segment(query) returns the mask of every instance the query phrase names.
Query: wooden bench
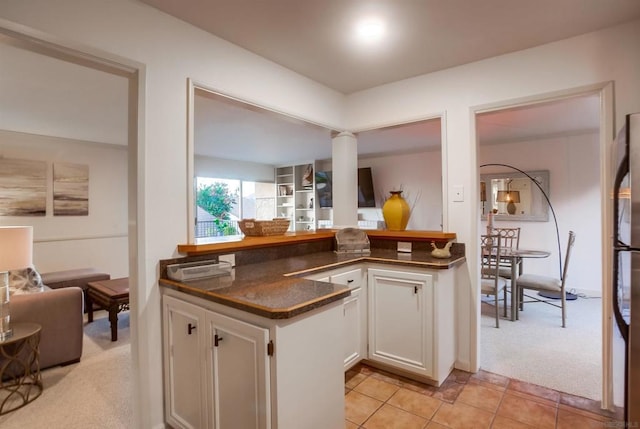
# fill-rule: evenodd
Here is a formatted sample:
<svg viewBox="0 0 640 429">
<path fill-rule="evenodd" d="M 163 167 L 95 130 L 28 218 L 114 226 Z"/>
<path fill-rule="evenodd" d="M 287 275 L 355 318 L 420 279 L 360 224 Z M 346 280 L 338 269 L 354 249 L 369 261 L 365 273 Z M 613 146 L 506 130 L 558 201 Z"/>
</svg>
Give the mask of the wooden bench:
<svg viewBox="0 0 640 429">
<path fill-rule="evenodd" d="M 108 280 L 110 279 L 110 275 L 93 268 L 81 268 L 45 273 L 41 273 L 43 284 L 53 289 L 57 289 L 71 287 L 80 287 L 83 291 L 85 304 L 88 300 L 87 296 L 88 284 L 90 282 Z M 85 306 L 84 312 L 88 312 L 88 310 Z"/>
<path fill-rule="evenodd" d="M 88 321 L 90 324 L 93 320 L 93 304 L 95 303 L 104 309 L 108 311 L 111 330 L 111 341 L 117 341 L 117 315 L 119 312 L 129 310 L 129 282 L 128 278 L 120 278 L 118 279 L 97 281 L 89 282 L 87 292 Z"/>
</svg>

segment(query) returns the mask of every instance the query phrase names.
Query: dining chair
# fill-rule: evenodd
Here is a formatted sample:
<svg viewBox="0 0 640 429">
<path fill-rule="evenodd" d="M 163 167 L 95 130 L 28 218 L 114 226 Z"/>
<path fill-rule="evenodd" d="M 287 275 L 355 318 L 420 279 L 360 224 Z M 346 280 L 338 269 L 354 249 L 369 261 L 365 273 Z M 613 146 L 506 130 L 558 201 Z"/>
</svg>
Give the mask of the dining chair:
<svg viewBox="0 0 640 429">
<path fill-rule="evenodd" d="M 504 316 L 507 317 L 507 303 L 506 280 L 499 276 L 501 241 L 499 235 L 481 235 L 481 256 L 482 260 L 481 279 L 481 293 L 485 295 L 494 295 L 494 301 L 496 324 L 496 328 L 499 328 L 499 295 L 502 290 L 503 296 L 503 300 Z"/>
<path fill-rule="evenodd" d="M 524 302 L 524 289 L 530 289 L 540 291 L 551 291 L 560 293 L 561 305 L 557 305 L 551 300 L 540 299 L 526 295 L 534 301 L 526 301 L 529 302 L 544 302 L 562 309 L 562 328 L 566 327 L 566 290 L 565 292 L 569 261 L 571 253 L 575 240 L 575 233 L 570 231 L 561 279 L 555 277 L 533 274 L 523 274 L 518 277 L 516 286 L 518 289 L 517 293 L 521 309 Z"/>
<path fill-rule="evenodd" d="M 500 237 L 501 249 L 519 249 L 520 233 L 520 227 L 514 227 L 512 228 L 492 228 L 492 234 L 496 234 Z M 511 258 L 504 258 L 500 260 L 499 275 L 504 278 L 511 279 Z M 522 274 L 522 260 L 518 260 L 518 275 Z"/>
</svg>

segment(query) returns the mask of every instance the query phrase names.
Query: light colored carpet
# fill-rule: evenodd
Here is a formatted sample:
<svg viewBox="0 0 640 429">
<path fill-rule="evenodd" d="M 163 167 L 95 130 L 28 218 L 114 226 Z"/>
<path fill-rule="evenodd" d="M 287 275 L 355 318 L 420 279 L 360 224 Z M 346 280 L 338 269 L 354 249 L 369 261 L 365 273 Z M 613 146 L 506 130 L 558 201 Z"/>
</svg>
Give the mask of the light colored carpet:
<svg viewBox="0 0 640 429">
<path fill-rule="evenodd" d="M 481 369 L 579 396 L 597 400 L 601 400 L 602 366 L 601 308 L 602 302 L 599 298 L 580 298 L 567 302 L 567 328 L 561 328 L 561 309 L 542 303 L 527 303 L 517 322 L 501 318 L 499 330 L 495 328 L 494 307 L 483 302 L 481 306 Z M 532 295 L 537 292 L 527 291 Z M 502 302 L 500 308 L 502 316 Z"/>
<path fill-rule="evenodd" d="M 1 429 L 45 428 L 49 429 L 66 428 L 72 429 L 99 428 L 119 429 L 131 427 L 133 417 L 132 402 L 129 312 L 119 313 L 118 332 L 118 342 L 112 342 L 110 338 L 110 329 L 106 311 L 99 311 L 94 314 L 94 323 L 84 325 L 83 355 L 79 363 L 61 367 L 56 367 L 42 371 L 44 389 L 42 395 L 33 402 L 22 408 L 0 417 L 0 425 Z"/>
</svg>

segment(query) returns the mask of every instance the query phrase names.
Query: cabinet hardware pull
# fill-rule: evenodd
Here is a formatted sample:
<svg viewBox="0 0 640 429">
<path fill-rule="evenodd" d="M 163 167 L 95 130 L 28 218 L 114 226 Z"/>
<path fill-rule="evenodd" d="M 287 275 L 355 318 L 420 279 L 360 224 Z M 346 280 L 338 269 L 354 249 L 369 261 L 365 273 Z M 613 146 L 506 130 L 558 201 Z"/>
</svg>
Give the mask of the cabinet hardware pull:
<svg viewBox="0 0 640 429">
<path fill-rule="evenodd" d="M 192 331 L 196 330 L 197 326 L 198 325 L 192 325 L 190 322 L 188 325 L 188 335 L 191 335 L 192 333 Z"/>
<path fill-rule="evenodd" d="M 355 280 L 353 279 L 348 279 L 347 282 L 349 284 L 353 282 Z"/>
<path fill-rule="evenodd" d="M 418 285 L 414 286 L 414 294 L 417 294 L 418 292 L 418 286 L 416 286 Z"/>
<path fill-rule="evenodd" d="M 217 347 L 219 346 L 219 342 L 220 342 L 224 339 L 216 334 L 214 337 L 214 346 Z"/>
</svg>

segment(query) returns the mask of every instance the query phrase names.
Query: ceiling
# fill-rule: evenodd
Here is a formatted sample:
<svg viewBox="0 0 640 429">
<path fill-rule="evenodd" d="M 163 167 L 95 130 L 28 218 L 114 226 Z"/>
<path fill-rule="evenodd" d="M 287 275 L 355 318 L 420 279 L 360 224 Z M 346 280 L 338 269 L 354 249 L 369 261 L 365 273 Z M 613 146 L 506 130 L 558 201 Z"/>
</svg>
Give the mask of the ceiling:
<svg viewBox="0 0 640 429">
<path fill-rule="evenodd" d="M 640 18 L 640 0 L 484 0 L 480 1 L 458 0 L 266 0 L 140 0 L 147 4 L 344 94 L 348 94 L 387 83 L 563 39 Z M 197 153 L 239 160 L 277 163 L 331 158 L 330 131 L 270 112 L 231 103 L 220 97 L 197 97 L 195 138 Z M 596 95 L 483 114 L 478 117 L 478 136 L 481 144 L 502 143 L 594 131 L 599 127 L 599 101 Z M 366 156 L 440 149 L 440 120 L 436 119 L 358 134 L 358 156 Z M 358 44 L 352 35 L 355 21 L 362 16 L 376 16 L 387 20 L 387 39 L 377 46 Z"/>
<path fill-rule="evenodd" d="M 211 25 L 217 35 L 345 93 L 414 75 L 590 31 L 640 16 L 639 0 L 485 0 L 479 1 L 457 0 L 438 1 L 426 0 L 382 1 L 342 0 L 185 0 L 179 1 L 143 0 L 204 28 Z M 104 143 L 126 145 L 127 83 L 125 79 L 24 50 L 5 37 L 0 39 L 0 56 L 3 60 L 0 76 L 0 129 L 35 133 Z M 196 149 L 200 153 L 231 159 L 277 164 L 313 159 L 330 159 L 332 131 L 264 110 L 201 94 L 196 99 Z M 483 114 L 478 116 L 478 134 L 481 144 L 526 140 L 593 131 L 599 127 L 599 99 L 594 95 Z M 358 133 L 359 156 L 440 149 L 440 119 L 435 119 L 390 128 Z M 392 16 L 390 47 L 358 53 L 344 50 L 356 48 L 347 41 L 350 19 L 368 7 Z M 168 9 L 174 4 L 179 5 L 179 10 Z"/>
<path fill-rule="evenodd" d="M 640 18 L 640 0 L 347 0 L 139 0 L 145 3 L 335 90 L 347 94 L 395 81 L 496 56 L 571 37 Z M 378 44 L 359 44 L 354 37 L 354 24 L 361 17 L 378 17 L 386 21 L 386 37 Z"/>
</svg>

